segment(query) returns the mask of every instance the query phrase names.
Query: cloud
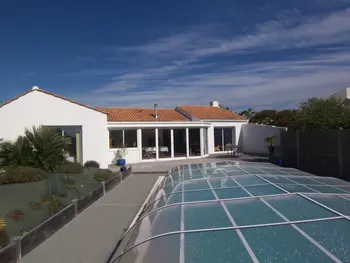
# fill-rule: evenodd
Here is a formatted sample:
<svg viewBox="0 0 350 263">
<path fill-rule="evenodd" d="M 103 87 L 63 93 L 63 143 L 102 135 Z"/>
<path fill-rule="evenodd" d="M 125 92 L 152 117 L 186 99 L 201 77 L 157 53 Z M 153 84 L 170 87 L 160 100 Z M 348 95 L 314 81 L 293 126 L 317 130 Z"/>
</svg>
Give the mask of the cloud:
<svg viewBox="0 0 350 263">
<path fill-rule="evenodd" d="M 247 107 L 289 107 L 304 99 L 313 96 L 327 96 L 350 85 L 350 50 L 346 47 L 350 42 L 350 8 L 340 11 L 335 11 L 326 15 L 302 16 L 297 12 L 290 12 L 297 17 L 290 19 L 285 16 L 279 16 L 280 20 L 265 21 L 249 32 L 232 36 L 220 34 L 209 30 L 196 30 L 166 36 L 141 45 L 133 46 L 117 47 L 111 50 L 111 56 L 133 60 L 136 64 L 111 78 L 111 82 L 106 85 L 98 87 L 93 91 L 77 98 L 89 104 L 103 106 L 151 106 L 156 103 L 163 107 L 173 107 L 179 104 L 207 104 L 212 100 L 218 100 L 223 104 L 237 109 Z"/>
</svg>

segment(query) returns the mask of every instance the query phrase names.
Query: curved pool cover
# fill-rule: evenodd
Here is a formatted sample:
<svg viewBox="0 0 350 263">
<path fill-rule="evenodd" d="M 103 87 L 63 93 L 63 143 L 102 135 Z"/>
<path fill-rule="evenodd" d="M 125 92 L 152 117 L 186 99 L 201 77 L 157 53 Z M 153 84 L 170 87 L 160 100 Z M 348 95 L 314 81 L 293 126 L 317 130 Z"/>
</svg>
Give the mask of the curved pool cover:
<svg viewBox="0 0 350 263">
<path fill-rule="evenodd" d="M 267 163 L 241 162 L 239 161 L 184 165 L 171 170 L 168 175 L 149 201 L 139 219 L 126 233 L 109 262 L 130 263 L 202 263 L 261 262 L 321 263 L 326 262 L 350 262 L 350 183 L 332 177 L 319 177 L 291 168 L 283 168 Z"/>
</svg>

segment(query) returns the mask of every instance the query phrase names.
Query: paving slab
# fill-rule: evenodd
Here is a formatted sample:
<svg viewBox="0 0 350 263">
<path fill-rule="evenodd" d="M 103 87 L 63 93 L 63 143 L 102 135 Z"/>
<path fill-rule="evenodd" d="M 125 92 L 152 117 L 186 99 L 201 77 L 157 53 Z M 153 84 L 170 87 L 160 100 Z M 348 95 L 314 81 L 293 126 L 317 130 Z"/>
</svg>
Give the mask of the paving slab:
<svg viewBox="0 0 350 263">
<path fill-rule="evenodd" d="M 98 200 L 40 245 L 22 259 L 22 263 L 102 263 L 106 261 L 117 243 L 124 233 L 130 224 L 158 178 L 159 174 L 145 174 L 139 175 L 131 175 L 124 181 Z"/>
</svg>

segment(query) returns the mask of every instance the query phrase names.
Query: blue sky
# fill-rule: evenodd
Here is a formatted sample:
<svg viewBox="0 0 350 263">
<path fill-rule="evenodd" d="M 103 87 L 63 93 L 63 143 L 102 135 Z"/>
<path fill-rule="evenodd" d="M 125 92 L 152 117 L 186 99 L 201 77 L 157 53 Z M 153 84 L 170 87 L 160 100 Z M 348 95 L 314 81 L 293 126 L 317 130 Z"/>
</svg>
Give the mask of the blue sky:
<svg viewBox="0 0 350 263">
<path fill-rule="evenodd" d="M 162 107 L 173 107 L 179 104 L 208 104 L 212 99 L 235 109 L 251 107 L 259 109 L 273 107 L 279 108 L 294 107 L 297 102 L 312 96 L 326 96 L 350 86 L 350 0 L 306 0 L 284 1 L 279 0 L 263 1 L 254 0 L 186 1 L 88 1 L 11 1 L 1 1 L 0 6 L 0 100 L 6 100 L 37 85 L 42 88 L 94 106 L 134 106 L 151 107 L 156 102 Z"/>
</svg>

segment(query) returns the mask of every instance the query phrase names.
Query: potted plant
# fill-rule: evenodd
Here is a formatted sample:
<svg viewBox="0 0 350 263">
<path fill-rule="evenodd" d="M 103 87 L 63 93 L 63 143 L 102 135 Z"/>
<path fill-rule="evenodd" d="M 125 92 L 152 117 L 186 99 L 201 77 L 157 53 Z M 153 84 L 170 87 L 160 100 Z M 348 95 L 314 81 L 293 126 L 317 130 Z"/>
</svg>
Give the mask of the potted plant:
<svg viewBox="0 0 350 263">
<path fill-rule="evenodd" d="M 125 157 L 127 153 L 127 150 L 123 144 L 122 147 L 118 149 L 116 153 L 115 154 L 116 159 L 117 161 L 117 165 L 120 166 L 124 166 L 126 163 Z"/>
<path fill-rule="evenodd" d="M 265 141 L 268 145 L 267 147 L 269 151 L 269 159 L 271 160 L 272 157 L 275 151 L 274 141 L 276 137 L 277 136 L 270 136 L 272 137 L 267 137 L 266 136 Z"/>
</svg>

